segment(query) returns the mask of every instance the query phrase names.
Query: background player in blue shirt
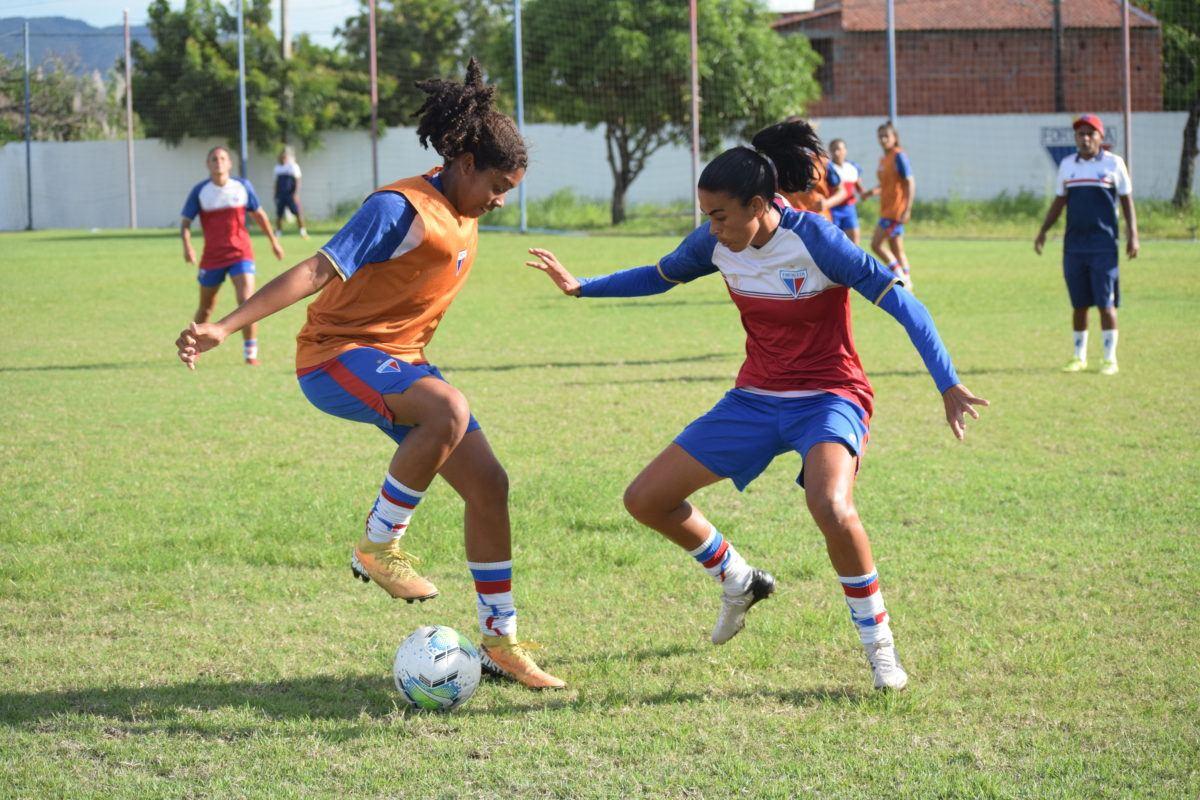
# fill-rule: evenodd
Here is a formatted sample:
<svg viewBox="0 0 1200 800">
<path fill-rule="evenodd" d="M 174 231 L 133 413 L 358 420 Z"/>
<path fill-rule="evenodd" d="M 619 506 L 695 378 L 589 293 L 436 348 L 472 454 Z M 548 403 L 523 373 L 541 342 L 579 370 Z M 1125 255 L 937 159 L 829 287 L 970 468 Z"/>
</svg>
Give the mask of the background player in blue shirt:
<svg viewBox="0 0 1200 800">
<path fill-rule="evenodd" d="M 1063 372 L 1080 372 L 1087 366 L 1087 309 L 1094 304 L 1098 309 L 1101 321 L 1104 353 L 1100 372 L 1105 375 L 1117 374 L 1117 308 L 1119 304 L 1118 242 L 1119 232 L 1116 209 L 1118 198 L 1127 223 L 1126 254 L 1131 259 L 1137 257 L 1139 246 L 1136 216 L 1130 178 L 1124 162 L 1120 157 L 1103 149 L 1104 128 L 1099 116 L 1084 113 L 1073 123 L 1078 154 L 1062 159 L 1056 183 L 1056 196 L 1035 239 L 1035 251 L 1041 255 L 1048 230 L 1055 224 L 1064 207 L 1068 210 L 1063 255 L 1063 271 L 1073 309 L 1073 356 Z"/>
</svg>

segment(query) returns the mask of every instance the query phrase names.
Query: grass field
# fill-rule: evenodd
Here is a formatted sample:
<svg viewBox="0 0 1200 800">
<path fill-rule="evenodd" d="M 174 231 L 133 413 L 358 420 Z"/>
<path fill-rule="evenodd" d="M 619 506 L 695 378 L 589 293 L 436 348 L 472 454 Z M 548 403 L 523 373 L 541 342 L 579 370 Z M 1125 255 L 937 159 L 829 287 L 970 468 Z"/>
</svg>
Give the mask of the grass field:
<svg viewBox="0 0 1200 800">
<path fill-rule="evenodd" d="M 1180 798 L 1200 795 L 1200 705 L 1196 601 L 1200 499 L 1199 246 L 1145 240 L 1143 256 L 1123 267 L 1120 376 L 1058 374 L 1070 351 L 1069 315 L 1056 244 L 1039 260 L 1027 242 L 910 241 L 919 294 L 933 312 L 967 386 L 993 403 L 959 445 L 946 428 L 933 384 L 895 321 L 855 298 L 856 338 L 879 399 L 856 498 L 872 539 L 911 688 L 899 696 L 876 695 L 821 540 L 793 483 L 798 459 L 782 457 L 743 495 L 726 482 L 701 492 L 697 500 L 751 561 L 775 572 L 781 590 L 752 613 L 746 632 L 721 649 L 706 642 L 719 603 L 713 585 L 688 557 L 632 521 L 620 507 L 623 486 L 680 428 L 722 396 L 740 363 L 742 329 L 717 277 L 643 300 L 577 301 L 558 296 L 545 278 L 519 265 L 525 246 L 546 243 L 582 275 L 652 261 L 676 241 L 655 237 L 537 239 L 485 234 L 475 274 L 440 329 L 430 355 L 466 394 L 511 476 L 521 633 L 546 644 L 541 661 L 572 684 L 568 692 L 542 695 L 490 681 L 455 715 L 410 714 L 399 708 L 389 672 L 395 645 L 417 625 L 438 622 L 474 634 L 474 598 L 461 547 L 461 504 L 445 484 L 435 482 L 406 539 L 443 595 L 412 607 L 351 579 L 346 561 L 391 450 L 376 430 L 321 415 L 297 391 L 291 360 L 302 307 L 271 317 L 260 331 L 264 365 L 247 369 L 234 341 L 189 373 L 175 359 L 172 342 L 195 308 L 195 281 L 169 234 L 0 234 L 0 241 L 0 732 L 0 797 L 763 798 Z M 289 263 L 312 251 L 288 236 Z M 281 269 L 260 262 L 260 280 Z"/>
</svg>

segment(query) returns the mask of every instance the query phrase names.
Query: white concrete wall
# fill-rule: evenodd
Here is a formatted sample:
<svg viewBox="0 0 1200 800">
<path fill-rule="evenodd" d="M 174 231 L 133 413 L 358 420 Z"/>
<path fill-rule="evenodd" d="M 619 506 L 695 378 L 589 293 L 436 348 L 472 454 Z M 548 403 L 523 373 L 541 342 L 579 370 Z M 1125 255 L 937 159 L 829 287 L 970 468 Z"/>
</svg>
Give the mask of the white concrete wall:
<svg viewBox="0 0 1200 800">
<path fill-rule="evenodd" d="M 1055 168 L 1042 142 L 1042 128 L 1070 128 L 1067 115 L 910 116 L 899 121 L 900 134 L 917 176 L 919 197 L 982 199 L 1025 190 L 1041 194 L 1051 192 Z M 35 143 L 32 149 L 34 224 L 37 228 L 118 228 L 128 225 L 125 143 L 117 142 Z M 568 187 L 583 196 L 608 199 L 612 187 L 601 130 L 534 124 L 528 128 L 532 162 L 525 185 L 532 200 Z M 174 226 L 189 188 L 205 177 L 204 155 L 217 141 L 189 140 L 174 148 L 154 139 L 135 142 L 139 224 L 143 227 Z M 304 173 L 302 197 L 307 213 L 315 218 L 330 217 L 339 203 L 355 203 L 371 190 L 369 140 L 364 132 L 329 133 L 320 149 L 298 155 Z M 1185 117 L 1184 113 L 1143 113 L 1134 116 L 1133 177 L 1136 197 L 1166 198 L 1173 194 Z M 670 147 L 655 154 L 629 191 L 629 203 L 686 201 L 691 191 L 690 156 L 686 148 Z M 0 230 L 22 230 L 26 223 L 24 143 L 0 146 Z M 418 147 L 412 128 L 389 129 L 379 142 L 380 172 L 383 181 L 418 173 L 439 161 L 436 155 Z M 816 120 L 823 139 L 845 138 L 852 158 L 864 168 L 870 186 L 879 152 L 874 135 L 879 118 L 848 117 Z M 271 205 L 273 152 L 251 152 L 251 179 L 265 204 Z M 1120 152 L 1120 117 L 1112 112 L 1101 115 L 1109 122 Z"/>
</svg>

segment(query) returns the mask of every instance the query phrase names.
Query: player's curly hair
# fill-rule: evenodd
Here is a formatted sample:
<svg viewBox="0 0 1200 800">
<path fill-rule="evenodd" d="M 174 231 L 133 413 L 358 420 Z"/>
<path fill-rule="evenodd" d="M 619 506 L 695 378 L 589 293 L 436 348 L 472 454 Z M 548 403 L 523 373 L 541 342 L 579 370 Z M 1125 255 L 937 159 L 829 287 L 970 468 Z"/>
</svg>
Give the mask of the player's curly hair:
<svg viewBox="0 0 1200 800">
<path fill-rule="evenodd" d="M 496 168 L 507 171 L 527 167 L 527 147 L 513 120 L 494 108 L 495 87 L 484 84 L 480 64 L 473 56 L 468 63 L 464 82 L 435 78 L 416 82 L 416 86 L 427 94 L 426 100 L 413 116 L 419 118 L 417 134 L 422 147 L 431 147 L 448 162 L 466 153 L 472 153 L 477 169 Z"/>
<path fill-rule="evenodd" d="M 770 201 L 777 192 L 803 192 L 810 187 L 816 176 L 814 160 L 826 157 L 826 151 L 812 126 L 802 119 L 793 117 L 762 129 L 751 140 L 752 147 L 740 146 L 725 151 L 706 166 L 698 181 L 698 188 L 708 191 L 722 191 L 735 197 L 745 206 L 755 195 Z"/>
</svg>

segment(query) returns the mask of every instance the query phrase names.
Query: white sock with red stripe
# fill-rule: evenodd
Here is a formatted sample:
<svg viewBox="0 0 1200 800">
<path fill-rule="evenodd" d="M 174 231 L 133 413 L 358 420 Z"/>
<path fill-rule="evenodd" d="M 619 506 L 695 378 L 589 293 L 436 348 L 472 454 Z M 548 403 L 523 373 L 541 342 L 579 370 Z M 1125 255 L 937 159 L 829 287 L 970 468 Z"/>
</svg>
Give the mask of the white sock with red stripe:
<svg viewBox="0 0 1200 800">
<path fill-rule="evenodd" d="M 417 505 L 426 492 L 411 489 L 388 474 L 381 488 L 380 494 L 370 512 L 366 522 L 366 534 L 369 540 L 378 544 L 385 544 L 396 540 L 403 536 Z"/>
<path fill-rule="evenodd" d="M 468 562 L 477 594 L 477 606 L 479 626 L 481 633 L 488 636 L 498 636 L 515 635 L 517 627 L 516 611 L 511 588 L 512 570 L 512 560 L 497 562 Z"/>
<path fill-rule="evenodd" d="M 258 355 L 257 339 L 248 339 L 244 341 L 244 359 L 257 359 Z"/>
<path fill-rule="evenodd" d="M 723 585 L 724 593 L 732 595 L 741 594 L 747 591 L 752 575 L 752 569 L 734 548 L 715 527 L 711 527 L 709 536 L 700 547 L 687 552 L 719 583 Z"/>
<path fill-rule="evenodd" d="M 851 619 L 857 628 L 863 645 L 892 639 L 889 622 L 889 616 L 885 608 L 879 586 L 877 570 L 868 574 L 857 576 L 839 576 L 845 595 L 845 599 L 850 611 Z"/>
</svg>

